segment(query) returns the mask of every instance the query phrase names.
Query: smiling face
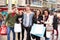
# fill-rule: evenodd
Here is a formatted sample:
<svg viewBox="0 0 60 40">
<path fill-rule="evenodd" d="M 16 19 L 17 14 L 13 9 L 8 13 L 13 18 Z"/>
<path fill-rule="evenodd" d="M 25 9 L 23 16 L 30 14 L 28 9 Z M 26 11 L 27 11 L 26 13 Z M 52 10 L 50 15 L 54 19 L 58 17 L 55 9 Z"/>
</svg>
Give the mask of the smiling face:
<svg viewBox="0 0 60 40">
<path fill-rule="evenodd" d="M 30 7 L 26 7 L 26 11 L 30 10 Z"/>
<path fill-rule="evenodd" d="M 22 15 L 23 11 L 24 10 L 20 10 L 19 13 L 19 15 Z"/>
<path fill-rule="evenodd" d="M 36 14 L 39 15 L 40 15 L 40 11 L 38 10 Z"/>
<path fill-rule="evenodd" d="M 44 11 L 44 15 L 47 16 L 48 16 L 48 11 Z"/>
</svg>

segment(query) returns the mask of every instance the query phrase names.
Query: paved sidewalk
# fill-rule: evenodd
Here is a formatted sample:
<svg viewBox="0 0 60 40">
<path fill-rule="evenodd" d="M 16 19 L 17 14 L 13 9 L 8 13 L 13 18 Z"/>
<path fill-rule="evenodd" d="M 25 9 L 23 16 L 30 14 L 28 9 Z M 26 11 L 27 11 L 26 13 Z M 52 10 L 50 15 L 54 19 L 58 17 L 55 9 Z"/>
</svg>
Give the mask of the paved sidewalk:
<svg viewBox="0 0 60 40">
<path fill-rule="evenodd" d="M 2 36 L 0 35 L 0 40 L 7 40 L 7 35 L 4 36 L 4 35 Z M 13 35 L 11 31 L 11 36 L 10 36 L 10 40 L 12 40 L 12 36 Z M 26 40 L 26 30 L 24 35 L 25 35 L 24 40 Z M 43 38 L 41 38 L 41 40 L 45 40 L 44 36 Z M 16 33 L 16 40 L 19 40 L 17 39 L 17 33 Z M 22 36 L 20 36 L 20 40 Z M 51 37 L 50 40 L 52 40 Z M 60 38 L 60 37 L 59 37 Z M 32 39 L 33 40 L 33 39 Z M 35 39 L 34 39 L 35 40 Z M 55 40 L 55 39 L 54 39 Z M 60 40 L 60 39 L 59 40 Z"/>
</svg>

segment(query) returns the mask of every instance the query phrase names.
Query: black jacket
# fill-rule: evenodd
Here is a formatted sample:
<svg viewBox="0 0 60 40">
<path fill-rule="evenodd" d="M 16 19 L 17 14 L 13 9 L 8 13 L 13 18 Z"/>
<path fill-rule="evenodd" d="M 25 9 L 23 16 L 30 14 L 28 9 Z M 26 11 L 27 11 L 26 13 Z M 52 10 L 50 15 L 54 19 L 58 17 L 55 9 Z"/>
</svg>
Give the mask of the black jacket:
<svg viewBox="0 0 60 40">
<path fill-rule="evenodd" d="M 20 23 L 18 19 L 21 18 L 21 22 L 22 20 L 23 21 L 23 15 L 17 15 L 16 22 L 16 23 Z M 23 23 L 23 22 L 22 22 L 22 23 Z"/>
<path fill-rule="evenodd" d="M 58 19 L 56 14 L 53 19 L 53 28 L 57 30 L 58 24 L 58 20 L 57 22 Z"/>
<path fill-rule="evenodd" d="M 42 24 L 41 20 L 43 20 L 43 16 L 39 16 L 37 19 L 37 17 L 33 17 L 33 23 L 38 24 L 37 22 L 37 21 L 41 22 L 39 24 Z"/>
</svg>

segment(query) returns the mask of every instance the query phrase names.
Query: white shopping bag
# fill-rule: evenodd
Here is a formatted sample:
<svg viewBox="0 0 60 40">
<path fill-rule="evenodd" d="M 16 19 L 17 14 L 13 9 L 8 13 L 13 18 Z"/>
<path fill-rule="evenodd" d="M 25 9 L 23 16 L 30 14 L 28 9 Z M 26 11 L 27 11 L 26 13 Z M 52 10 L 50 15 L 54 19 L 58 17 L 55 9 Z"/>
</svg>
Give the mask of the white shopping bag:
<svg viewBox="0 0 60 40">
<path fill-rule="evenodd" d="M 14 27 L 14 31 L 17 32 L 21 32 L 22 31 L 21 28 L 21 24 L 19 23 L 20 24 L 15 23 Z"/>
<path fill-rule="evenodd" d="M 48 32 L 48 30 L 46 33 L 46 37 L 48 38 L 52 38 L 51 37 L 52 32 Z"/>
<path fill-rule="evenodd" d="M 32 27 L 31 32 L 30 33 L 36 36 L 43 37 L 45 32 L 45 28 L 43 24 L 34 24 Z"/>
</svg>

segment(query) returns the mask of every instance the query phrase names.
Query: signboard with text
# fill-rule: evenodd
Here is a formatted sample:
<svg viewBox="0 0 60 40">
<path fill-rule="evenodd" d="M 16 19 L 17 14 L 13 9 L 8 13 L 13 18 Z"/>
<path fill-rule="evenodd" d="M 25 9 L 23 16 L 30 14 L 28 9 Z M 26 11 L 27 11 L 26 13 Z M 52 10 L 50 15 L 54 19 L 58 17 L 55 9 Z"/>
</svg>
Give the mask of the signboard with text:
<svg viewBox="0 0 60 40">
<path fill-rule="evenodd" d="M 6 5 L 6 0 L 0 0 L 0 6 L 2 6 Z"/>
<path fill-rule="evenodd" d="M 25 0 L 18 0 L 18 5 L 20 6 L 24 6 L 25 4 Z"/>
</svg>

